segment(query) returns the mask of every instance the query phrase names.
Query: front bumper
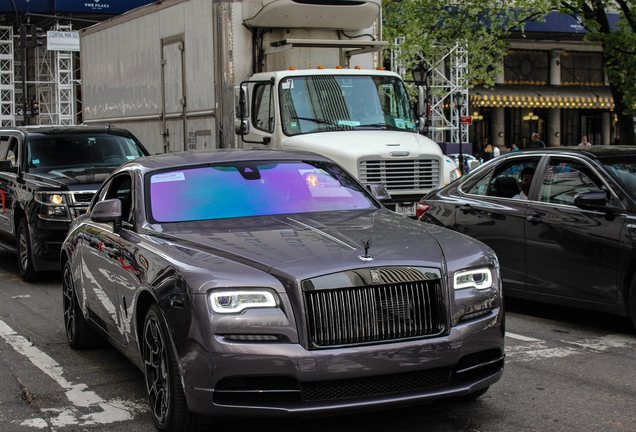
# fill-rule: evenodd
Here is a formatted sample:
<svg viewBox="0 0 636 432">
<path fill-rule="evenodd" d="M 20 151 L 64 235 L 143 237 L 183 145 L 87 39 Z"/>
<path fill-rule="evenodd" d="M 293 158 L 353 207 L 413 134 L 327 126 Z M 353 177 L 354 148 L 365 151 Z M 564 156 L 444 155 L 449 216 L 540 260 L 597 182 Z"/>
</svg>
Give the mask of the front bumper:
<svg viewBox="0 0 636 432">
<path fill-rule="evenodd" d="M 428 403 L 442 398 L 463 396 L 487 387 L 500 380 L 503 374 L 504 333 L 503 310 L 497 309 L 490 314 L 474 321 L 454 327 L 448 336 L 408 341 L 344 348 L 307 351 L 298 344 L 268 343 L 236 343 L 217 336 L 215 345 L 221 350 L 210 355 L 210 377 L 197 376 L 196 384 L 186 377 L 186 396 L 190 410 L 201 415 L 217 417 L 265 417 L 330 415 L 406 405 Z"/>
</svg>

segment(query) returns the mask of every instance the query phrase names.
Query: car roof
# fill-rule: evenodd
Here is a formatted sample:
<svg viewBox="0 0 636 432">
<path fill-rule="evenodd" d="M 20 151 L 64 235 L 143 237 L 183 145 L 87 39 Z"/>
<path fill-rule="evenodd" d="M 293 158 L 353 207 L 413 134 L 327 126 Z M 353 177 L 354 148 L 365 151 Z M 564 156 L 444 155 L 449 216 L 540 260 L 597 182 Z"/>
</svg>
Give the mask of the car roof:
<svg viewBox="0 0 636 432">
<path fill-rule="evenodd" d="M 0 132 L 15 131 L 19 131 L 29 136 L 38 135 L 61 135 L 84 134 L 91 134 L 106 133 L 125 136 L 133 136 L 128 130 L 120 128 L 113 127 L 107 124 L 100 124 L 98 125 L 87 125 L 65 126 L 55 125 L 29 126 L 25 126 L 6 128 L 0 128 Z"/>
<path fill-rule="evenodd" d="M 202 165 L 215 163 L 251 161 L 276 160 L 297 160 L 332 161 L 326 157 L 307 151 L 297 151 L 270 149 L 220 149 L 216 150 L 178 152 L 172 153 L 158 154 L 137 159 L 126 164 L 124 166 L 134 165 L 144 170 L 154 170 L 164 168 Z"/>
<path fill-rule="evenodd" d="M 544 154 L 547 153 L 557 153 L 562 154 L 566 153 L 584 155 L 591 158 L 599 158 L 630 155 L 636 155 L 636 147 L 632 146 L 568 146 L 564 147 L 551 147 L 536 149 L 529 149 L 507 153 L 507 155 L 529 154 L 538 153 Z"/>
</svg>

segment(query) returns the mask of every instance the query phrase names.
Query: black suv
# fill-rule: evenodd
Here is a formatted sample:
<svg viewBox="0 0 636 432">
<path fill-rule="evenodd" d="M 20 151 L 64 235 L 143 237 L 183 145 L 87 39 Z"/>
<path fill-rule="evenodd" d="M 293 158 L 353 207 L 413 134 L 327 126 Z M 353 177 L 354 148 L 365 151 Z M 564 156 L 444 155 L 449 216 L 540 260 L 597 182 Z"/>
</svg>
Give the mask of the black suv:
<svg viewBox="0 0 636 432">
<path fill-rule="evenodd" d="M 147 151 L 130 132 L 105 125 L 95 126 L 45 126 L 10 128 L 0 128 L 0 246 L 18 253 L 19 272 L 25 281 L 36 279 L 37 271 L 58 270 L 60 249 L 73 218 L 85 212 L 96 191 L 111 171 L 126 161 L 148 155 Z"/>
</svg>

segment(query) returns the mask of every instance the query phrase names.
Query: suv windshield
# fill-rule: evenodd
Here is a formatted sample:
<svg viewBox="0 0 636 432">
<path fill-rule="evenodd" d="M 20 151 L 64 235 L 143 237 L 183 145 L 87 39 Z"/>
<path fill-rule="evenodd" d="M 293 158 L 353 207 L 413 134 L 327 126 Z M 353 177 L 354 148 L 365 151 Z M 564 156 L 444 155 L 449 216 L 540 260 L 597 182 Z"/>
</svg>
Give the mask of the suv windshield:
<svg viewBox="0 0 636 432">
<path fill-rule="evenodd" d="M 334 164 L 322 162 L 284 161 L 252 161 L 202 167 L 177 169 L 151 174 L 147 186 L 151 219 L 156 222 L 175 222 L 283 214 L 348 210 L 377 209 L 376 205 L 369 199 L 361 186 Z"/>
<path fill-rule="evenodd" d="M 279 89 L 282 108 L 282 119 L 283 129 L 286 135 L 294 135 L 317 132 L 344 130 L 381 129 L 415 131 L 416 127 L 408 97 L 402 81 L 398 77 L 376 76 L 303 76 L 291 77 L 281 80 Z"/>
<path fill-rule="evenodd" d="M 135 159 L 144 155 L 142 150 L 133 139 L 121 136 L 105 134 L 71 134 L 69 135 L 60 135 L 31 138 L 27 144 L 27 170 L 33 172 L 45 172 L 63 169 L 71 169 L 104 166 L 109 167 L 116 167 L 129 160 Z"/>
</svg>

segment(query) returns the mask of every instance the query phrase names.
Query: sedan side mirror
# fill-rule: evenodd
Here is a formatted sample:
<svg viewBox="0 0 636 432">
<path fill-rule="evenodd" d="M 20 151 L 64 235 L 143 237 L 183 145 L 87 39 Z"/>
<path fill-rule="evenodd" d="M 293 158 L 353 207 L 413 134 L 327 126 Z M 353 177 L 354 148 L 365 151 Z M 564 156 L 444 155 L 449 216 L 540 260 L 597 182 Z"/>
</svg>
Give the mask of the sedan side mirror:
<svg viewBox="0 0 636 432">
<path fill-rule="evenodd" d="M 93 208 L 90 215 L 90 219 L 95 222 L 102 223 L 113 223 L 113 231 L 118 234 L 122 228 L 122 218 L 121 201 L 118 199 L 109 199 L 103 201 L 97 202 Z"/>
<path fill-rule="evenodd" d="M 391 199 L 390 194 L 384 185 L 378 184 L 367 184 L 366 186 L 369 191 L 377 200 L 381 202 L 385 202 Z"/>
<path fill-rule="evenodd" d="M 620 213 L 625 211 L 623 207 L 619 205 L 613 205 L 611 204 L 606 191 L 592 191 L 578 194 L 574 197 L 572 204 L 582 209 L 600 211 L 610 213 Z"/>
</svg>

